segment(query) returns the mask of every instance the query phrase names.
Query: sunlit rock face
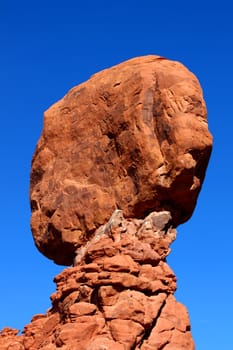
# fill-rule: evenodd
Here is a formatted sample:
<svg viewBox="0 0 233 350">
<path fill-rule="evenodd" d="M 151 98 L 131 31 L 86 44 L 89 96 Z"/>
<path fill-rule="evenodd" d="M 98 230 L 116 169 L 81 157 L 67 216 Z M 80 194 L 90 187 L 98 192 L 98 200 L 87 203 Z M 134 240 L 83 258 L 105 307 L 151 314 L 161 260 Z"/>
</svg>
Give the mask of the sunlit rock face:
<svg viewBox="0 0 233 350">
<path fill-rule="evenodd" d="M 195 76 L 181 64 L 158 56 L 146 56 L 132 59 L 94 75 L 86 82 L 70 90 L 67 95 L 47 110 L 44 115 L 44 127 L 33 158 L 31 176 L 31 206 L 32 210 L 31 227 L 36 245 L 41 252 L 58 264 L 71 265 L 75 255 L 75 251 L 90 240 L 97 228 L 107 222 L 115 209 L 121 209 L 125 217 L 142 219 L 152 211 L 168 210 L 172 216 L 173 227 L 187 220 L 192 214 L 204 177 L 211 150 L 212 139 L 207 127 L 206 110 L 201 88 Z"/>
<path fill-rule="evenodd" d="M 94 75 L 90 80 L 74 88 L 61 100 L 54 105 L 45 113 L 43 130 L 32 161 L 31 184 L 32 231 L 36 245 L 41 252 L 58 264 L 71 265 L 55 277 L 56 290 L 51 297 L 51 308 L 43 314 L 35 315 L 19 336 L 17 330 L 7 327 L 0 331 L 0 350 L 144 350 L 194 350 L 189 317 L 185 306 L 176 301 L 174 294 L 176 290 L 176 276 L 165 261 L 170 251 L 170 245 L 176 238 L 176 226 L 191 217 L 203 181 L 212 146 L 212 139 L 208 130 L 205 105 L 200 86 L 195 76 L 181 64 L 156 56 L 147 56 L 133 59 Z"/>
</svg>

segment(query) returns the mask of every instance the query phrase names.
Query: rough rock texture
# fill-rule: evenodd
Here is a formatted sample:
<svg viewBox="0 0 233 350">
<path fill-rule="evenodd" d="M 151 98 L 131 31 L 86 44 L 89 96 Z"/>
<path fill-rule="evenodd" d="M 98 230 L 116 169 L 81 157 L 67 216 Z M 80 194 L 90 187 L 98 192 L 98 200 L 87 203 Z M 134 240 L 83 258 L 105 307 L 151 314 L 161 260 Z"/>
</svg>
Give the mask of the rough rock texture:
<svg viewBox="0 0 233 350">
<path fill-rule="evenodd" d="M 0 332 L 0 350 L 194 350 L 187 309 L 175 299 L 176 277 L 165 261 L 170 250 L 169 246 L 176 237 L 176 226 L 189 218 L 194 208 L 204 177 L 211 150 L 212 139 L 208 130 L 205 105 L 199 84 L 195 76 L 179 63 L 170 61 L 157 56 L 148 56 L 131 60 L 97 74 L 88 81 L 73 89 L 60 101 L 53 106 L 45 113 L 44 126 L 32 163 L 31 182 L 32 231 L 36 245 L 41 252 L 59 264 L 72 265 L 54 278 L 58 288 L 51 297 L 52 305 L 46 314 L 34 316 L 30 324 L 26 325 L 21 336 L 16 329 L 6 328 Z"/>
<path fill-rule="evenodd" d="M 17 336 L 17 330 L 6 328 L 0 333 L 0 350 L 94 350 L 194 350 L 194 345 L 190 331 L 190 323 L 186 308 L 175 300 L 173 294 L 176 288 L 176 279 L 173 272 L 167 264 L 165 259 L 169 252 L 169 246 L 176 236 L 176 230 L 171 227 L 171 216 L 169 212 L 153 212 L 143 220 L 133 219 L 124 219 L 121 211 L 116 210 L 107 224 L 98 229 L 92 239 L 85 247 L 77 252 L 76 265 L 66 269 L 55 278 L 57 290 L 51 297 L 52 307 L 46 314 L 35 316 L 29 325 L 25 327 L 22 335 Z"/>
<path fill-rule="evenodd" d="M 121 209 L 127 218 L 143 218 L 153 211 L 167 210 L 171 212 L 174 227 L 187 220 L 192 213 L 202 184 L 211 149 L 211 136 L 208 130 L 205 105 L 200 86 L 195 76 L 181 64 L 158 56 L 147 56 L 133 59 L 94 75 L 90 80 L 74 88 L 61 100 L 46 111 L 44 117 L 44 128 L 33 159 L 31 177 L 31 203 L 32 213 L 31 226 L 35 242 L 39 250 L 58 264 L 71 265 L 77 248 L 86 243 L 98 227 L 106 223 L 115 209 Z"/>
</svg>

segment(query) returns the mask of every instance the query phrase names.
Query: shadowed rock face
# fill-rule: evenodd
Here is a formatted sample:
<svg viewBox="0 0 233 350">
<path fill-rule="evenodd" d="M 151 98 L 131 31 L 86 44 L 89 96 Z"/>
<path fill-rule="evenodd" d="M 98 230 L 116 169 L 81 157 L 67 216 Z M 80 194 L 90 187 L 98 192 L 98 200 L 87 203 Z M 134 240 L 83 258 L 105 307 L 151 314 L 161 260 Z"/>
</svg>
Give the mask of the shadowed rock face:
<svg viewBox="0 0 233 350">
<path fill-rule="evenodd" d="M 32 211 L 31 226 L 36 245 L 41 252 L 58 264 L 71 265 L 75 255 L 75 251 L 91 239 L 96 229 L 107 222 L 115 209 L 121 209 L 125 217 L 141 219 L 153 211 L 167 210 L 171 212 L 173 227 L 187 220 L 192 214 L 204 177 L 211 150 L 212 139 L 207 127 L 206 110 L 201 89 L 196 77 L 181 64 L 156 56 L 147 56 L 133 59 L 96 74 L 86 82 L 74 88 L 62 99 L 46 111 L 44 117 L 44 127 L 33 158 L 31 176 L 31 205 Z"/>
</svg>

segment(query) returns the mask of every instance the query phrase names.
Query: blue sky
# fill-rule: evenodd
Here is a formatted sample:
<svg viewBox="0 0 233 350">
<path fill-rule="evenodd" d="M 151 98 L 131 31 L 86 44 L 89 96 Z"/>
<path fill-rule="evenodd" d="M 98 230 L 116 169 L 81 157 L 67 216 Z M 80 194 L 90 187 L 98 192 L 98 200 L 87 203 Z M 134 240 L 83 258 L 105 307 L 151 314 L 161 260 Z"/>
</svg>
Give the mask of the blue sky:
<svg viewBox="0 0 233 350">
<path fill-rule="evenodd" d="M 178 291 L 175 297 L 187 306 L 190 314 L 193 335 L 198 350 L 229 350 L 232 346 L 233 309 L 232 292 L 233 288 L 232 257 L 233 233 L 230 219 L 232 214 L 232 134 L 233 124 L 232 111 L 233 35 L 232 6 L 230 1 L 166 1 L 158 0 L 79 1 L 16 1 L 0 2 L 0 82 L 1 119 L 0 140 L 1 170 L 0 174 L 1 192 L 0 208 L 1 224 L 1 251 L 0 255 L 1 277 L 0 300 L 0 327 L 11 326 L 20 329 L 31 320 L 32 315 L 45 312 L 50 306 L 49 296 L 55 289 L 52 279 L 62 268 L 45 258 L 36 250 L 30 233 L 29 184 L 30 162 L 43 125 L 43 111 L 60 98 L 72 87 L 88 79 L 93 73 L 133 57 L 149 54 L 157 54 L 182 62 L 197 75 L 202 85 L 208 109 L 210 129 L 214 136 L 214 147 L 205 182 L 194 214 L 190 221 L 177 229 L 179 233 L 168 261 L 178 277 Z"/>
</svg>

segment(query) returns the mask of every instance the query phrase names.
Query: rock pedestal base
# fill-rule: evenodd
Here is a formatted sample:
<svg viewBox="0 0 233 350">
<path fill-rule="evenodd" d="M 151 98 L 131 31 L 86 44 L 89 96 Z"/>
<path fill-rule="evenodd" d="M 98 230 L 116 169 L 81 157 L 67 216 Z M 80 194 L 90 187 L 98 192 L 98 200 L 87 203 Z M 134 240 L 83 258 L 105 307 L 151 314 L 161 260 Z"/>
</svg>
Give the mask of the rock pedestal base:
<svg viewBox="0 0 233 350">
<path fill-rule="evenodd" d="M 165 261 L 170 250 L 169 246 L 176 236 L 176 230 L 170 226 L 171 216 L 169 212 L 153 212 L 143 220 L 129 219 L 124 219 L 121 211 L 116 210 L 107 224 L 99 228 L 85 247 L 77 248 L 74 266 L 66 269 L 55 278 L 58 290 L 51 296 L 52 306 L 46 314 L 34 316 L 30 324 L 25 326 L 23 334 L 18 336 L 16 330 L 8 328 L 3 329 L 0 335 L 0 350 L 53 350 L 57 349 L 66 350 L 146 350 L 194 350 L 188 314 L 186 308 L 175 299 L 176 279 L 173 272 Z"/>
</svg>

